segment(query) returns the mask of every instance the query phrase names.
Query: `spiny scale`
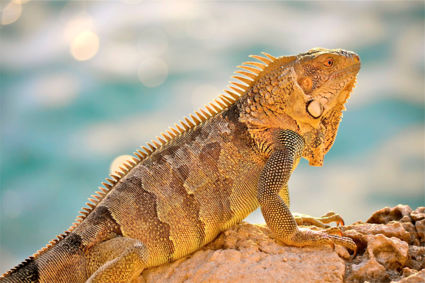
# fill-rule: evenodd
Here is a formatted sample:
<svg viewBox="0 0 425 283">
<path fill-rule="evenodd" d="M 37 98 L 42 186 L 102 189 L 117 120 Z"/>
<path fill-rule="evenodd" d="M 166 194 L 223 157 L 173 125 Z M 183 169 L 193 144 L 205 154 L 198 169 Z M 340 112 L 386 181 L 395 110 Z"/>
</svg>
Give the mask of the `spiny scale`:
<svg viewBox="0 0 425 283">
<path fill-rule="evenodd" d="M 237 70 L 237 71 L 234 72 L 240 74 L 241 74 L 251 79 L 252 80 L 256 78 L 257 76 L 254 74 L 249 72 Z"/>
<path fill-rule="evenodd" d="M 254 74 L 258 75 L 261 71 L 255 68 L 249 66 L 241 65 L 237 67 L 243 69 L 244 69 L 249 71 L 253 73 Z"/>
<path fill-rule="evenodd" d="M 261 53 L 273 61 L 275 61 L 277 58 L 265 52 L 261 52 Z"/>
<path fill-rule="evenodd" d="M 249 57 L 254 58 L 258 60 L 263 62 L 264 63 L 268 65 L 269 64 L 273 61 L 269 59 L 261 56 L 255 55 L 249 55 Z"/>
<path fill-rule="evenodd" d="M 263 65 L 265 64 L 258 62 L 254 62 L 251 61 L 247 62 L 243 63 L 243 64 L 255 66 L 261 69 L 262 70 L 264 70 L 266 66 L 267 65 Z"/>
<path fill-rule="evenodd" d="M 257 77 L 265 68 L 277 59 L 269 54 L 262 52 L 265 57 L 254 55 L 249 56 L 261 62 L 246 62 L 239 66 L 240 70 L 234 72 L 246 76 L 246 78 L 237 75 L 232 77 L 237 79 L 243 83 L 231 82 L 228 87 L 232 90 L 224 90 L 227 95 L 222 94 L 198 111 L 195 112 L 196 117 L 191 113 L 189 117 L 184 117 L 184 121 L 179 121 L 180 125 L 176 124 L 164 133 L 159 134 L 164 138 L 157 137 L 157 141 L 153 141 L 145 144 L 148 146 L 141 146 L 142 150 L 138 149 L 134 154 L 133 160 L 129 160 L 125 162 L 119 167 L 120 171 L 110 175 L 112 179 L 106 178 L 106 182 L 101 183 L 103 187 L 99 187 L 99 191 L 96 191 L 79 213 L 71 227 L 63 233 L 58 235 L 43 248 L 8 272 L 6 275 L 22 266 L 50 248 L 68 235 L 83 221 L 104 198 L 117 183 L 124 176 L 139 163 L 146 159 L 157 150 L 181 135 L 206 121 L 208 119 L 220 113 L 235 102 L 250 88 Z"/>
<path fill-rule="evenodd" d="M 239 76 L 232 76 L 232 78 L 234 78 L 240 80 L 240 81 L 245 83 L 245 84 L 249 85 L 252 81 L 253 80 L 249 79 Z"/>
<path fill-rule="evenodd" d="M 207 117 L 207 119 L 211 118 L 211 115 L 207 113 L 202 109 L 198 110 L 206 117 Z"/>
<path fill-rule="evenodd" d="M 236 86 L 245 91 L 247 90 L 249 86 L 244 85 L 236 82 L 231 82 L 231 85 L 232 83 L 235 87 Z"/>
</svg>

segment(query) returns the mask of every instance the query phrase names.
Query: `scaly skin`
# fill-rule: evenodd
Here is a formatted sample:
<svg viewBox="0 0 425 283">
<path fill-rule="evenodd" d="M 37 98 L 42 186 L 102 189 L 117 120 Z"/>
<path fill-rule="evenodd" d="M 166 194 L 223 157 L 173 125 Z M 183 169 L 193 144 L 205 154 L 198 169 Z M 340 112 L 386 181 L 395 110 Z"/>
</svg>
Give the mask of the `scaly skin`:
<svg viewBox="0 0 425 283">
<path fill-rule="evenodd" d="M 83 209 L 82 214 L 70 229 L 32 257 L 2 276 L 1 282 L 127 282 L 135 279 L 144 269 L 175 260 L 191 253 L 210 242 L 222 231 L 240 221 L 259 206 L 268 225 L 277 239 L 288 245 L 301 246 L 342 245 L 354 251 L 357 247 L 351 239 L 299 228 L 289 209 L 288 179 L 302 156 L 313 166 L 322 166 L 324 156 L 333 144 L 346 101 L 354 85 L 360 66 L 359 57 L 354 53 L 341 50 L 330 50 L 318 48 L 296 56 L 275 58 L 267 54 L 263 57 L 253 56 L 266 64 L 250 61 L 237 72 L 248 78 L 239 78 L 248 85 L 235 83 L 230 87 L 234 90 L 208 106 L 194 117 L 167 133 L 163 138 L 136 154 L 138 158 L 125 164 L 120 172 L 109 181 L 89 207 Z M 327 214 L 323 219 L 325 223 L 343 220 L 334 214 Z M 306 221 L 325 226 L 315 218 L 305 218 Z"/>
</svg>

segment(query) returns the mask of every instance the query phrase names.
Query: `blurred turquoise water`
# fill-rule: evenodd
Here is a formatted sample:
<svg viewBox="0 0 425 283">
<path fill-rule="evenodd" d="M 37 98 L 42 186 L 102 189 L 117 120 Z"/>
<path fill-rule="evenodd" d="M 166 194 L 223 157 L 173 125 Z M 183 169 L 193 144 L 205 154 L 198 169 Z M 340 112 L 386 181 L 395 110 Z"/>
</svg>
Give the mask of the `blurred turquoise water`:
<svg viewBox="0 0 425 283">
<path fill-rule="evenodd" d="M 81 207 L 108 173 L 110 165 L 116 156 L 133 152 L 136 148 L 220 93 L 237 65 L 248 60 L 248 55 L 266 51 L 276 56 L 294 54 L 319 46 L 355 50 L 362 58 L 362 69 L 335 143 L 325 160 L 324 168 L 309 168 L 306 162 L 302 162 L 289 183 L 294 211 L 316 215 L 335 210 L 349 222 L 363 220 L 378 208 L 404 203 L 415 207 L 424 204 L 424 5 L 422 1 L 396 2 L 302 2 L 197 3 L 186 0 L 179 5 L 154 3 L 149 1 L 80 3 L 76 2 L 35 2 L 25 3 L 20 17 L 16 22 L 0 27 L 1 170 L 0 175 L 0 268 L 5 270 L 43 246 L 53 237 L 69 227 Z M 81 29 L 94 31 L 99 36 L 99 50 L 90 60 L 78 62 L 70 53 L 70 47 Z M 165 74 L 145 61 L 152 58 L 167 67 Z M 257 210 L 248 220 L 254 222 L 263 221 Z M 8 2 L 1 2 L 4 16 Z M 154 82 L 159 85 L 146 87 Z"/>
</svg>

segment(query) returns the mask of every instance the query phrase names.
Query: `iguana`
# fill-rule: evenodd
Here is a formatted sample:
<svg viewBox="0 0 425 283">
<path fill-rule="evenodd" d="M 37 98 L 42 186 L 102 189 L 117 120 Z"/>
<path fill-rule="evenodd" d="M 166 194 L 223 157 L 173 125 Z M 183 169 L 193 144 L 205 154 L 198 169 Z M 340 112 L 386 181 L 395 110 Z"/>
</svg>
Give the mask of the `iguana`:
<svg viewBox="0 0 425 283">
<path fill-rule="evenodd" d="M 144 269 L 182 258 L 210 242 L 221 232 L 242 220 L 259 206 L 266 222 L 276 238 L 285 244 L 293 246 L 318 246 L 339 244 L 356 252 L 356 245 L 350 238 L 298 227 L 289 207 L 288 180 L 302 156 L 313 166 L 321 166 L 325 155 L 334 142 L 345 104 L 355 84 L 360 65 L 359 56 L 353 52 L 336 49 L 315 48 L 295 56 L 274 57 L 266 53 L 261 56 L 250 55 L 259 61 L 243 63 L 234 77 L 241 82 L 232 82 L 225 94 L 164 133 L 159 137 L 136 152 L 134 159 L 124 163 L 119 172 L 111 175 L 82 211 L 73 225 L 42 249 L 14 268 L 2 275 L 0 282 L 128 282 L 136 279 Z M 340 222 L 341 218 L 335 214 L 313 220 L 319 223 Z"/>
</svg>

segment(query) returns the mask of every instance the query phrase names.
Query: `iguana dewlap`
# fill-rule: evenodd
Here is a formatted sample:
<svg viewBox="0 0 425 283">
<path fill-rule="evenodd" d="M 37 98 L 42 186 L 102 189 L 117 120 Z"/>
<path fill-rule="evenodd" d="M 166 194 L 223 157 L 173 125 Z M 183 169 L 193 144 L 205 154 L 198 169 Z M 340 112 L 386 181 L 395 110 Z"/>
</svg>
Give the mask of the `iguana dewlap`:
<svg viewBox="0 0 425 283">
<path fill-rule="evenodd" d="M 355 53 L 338 49 L 316 48 L 296 56 L 276 58 L 263 52 L 264 57 L 252 56 L 261 62 L 245 62 L 237 72 L 240 83 L 234 82 L 226 93 L 165 133 L 155 141 L 135 153 L 137 157 L 127 163 L 103 185 L 70 229 L 25 261 L 2 276 L 0 282 L 127 282 L 137 278 L 144 269 L 175 260 L 191 253 L 213 240 L 219 233 L 243 219 L 259 206 L 268 225 L 277 239 L 288 245 L 299 246 L 311 245 L 315 246 L 339 244 L 355 251 L 356 246 L 352 239 L 299 228 L 289 209 L 288 180 L 302 156 L 315 166 L 322 165 L 324 156 L 333 144 L 346 102 L 355 83 L 360 66 L 359 57 Z"/>
</svg>

